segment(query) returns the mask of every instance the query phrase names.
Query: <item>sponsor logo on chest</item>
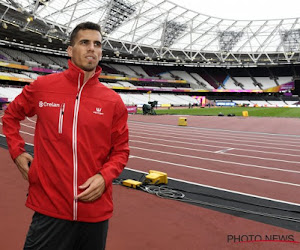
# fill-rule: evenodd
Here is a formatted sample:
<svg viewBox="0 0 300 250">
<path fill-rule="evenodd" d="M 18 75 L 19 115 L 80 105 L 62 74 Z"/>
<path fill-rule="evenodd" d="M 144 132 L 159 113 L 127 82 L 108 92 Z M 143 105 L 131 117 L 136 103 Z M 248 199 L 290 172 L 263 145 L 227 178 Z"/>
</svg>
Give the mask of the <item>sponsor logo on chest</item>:
<svg viewBox="0 0 300 250">
<path fill-rule="evenodd" d="M 55 103 L 53 102 L 39 101 L 39 107 L 41 108 L 46 107 L 55 108 L 60 107 L 60 104 Z"/>
<path fill-rule="evenodd" d="M 102 108 L 96 108 L 96 110 L 92 112 L 95 114 L 99 115 L 103 115 L 105 113 L 102 113 Z"/>
</svg>

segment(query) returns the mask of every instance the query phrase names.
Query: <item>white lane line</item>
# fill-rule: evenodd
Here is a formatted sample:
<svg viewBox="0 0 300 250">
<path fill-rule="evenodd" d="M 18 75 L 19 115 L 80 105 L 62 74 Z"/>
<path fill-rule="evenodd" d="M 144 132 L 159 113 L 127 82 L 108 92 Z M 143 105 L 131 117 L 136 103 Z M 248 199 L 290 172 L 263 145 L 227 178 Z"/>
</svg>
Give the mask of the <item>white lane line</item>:
<svg viewBox="0 0 300 250">
<path fill-rule="evenodd" d="M 20 133 L 32 136 L 34 136 L 34 134 L 22 131 L 20 131 Z"/>
<path fill-rule="evenodd" d="M 240 155 L 227 153 L 225 154 L 227 155 L 231 155 L 239 157 L 245 157 L 258 159 L 275 161 L 298 164 L 298 162 L 292 161 L 287 161 L 279 159 L 270 158 L 266 158 L 253 156 Z M 196 150 L 199 151 L 211 153 L 225 153 L 225 152 L 216 151 L 216 152 L 205 150 Z M 181 148 L 185 148 L 183 147 L 177 147 L 169 145 L 161 144 L 155 144 L 157 145 L 169 147 Z M 30 133 L 20 130 L 20 133 L 32 136 L 34 136 L 34 134 Z M 279 153 L 275 153 L 273 154 L 279 154 L 284 155 L 295 156 L 293 155 Z M 159 140 L 168 141 L 168 140 L 159 139 L 155 139 L 155 140 Z M 145 143 L 147 142 L 137 141 L 135 142 Z M 195 150 L 196 149 L 186 148 L 187 149 L 191 150 Z M 227 150 L 232 150 L 235 148 L 231 148 Z M 136 141 L 134 140 L 129 140 L 134 142 Z M 181 142 L 173 141 L 174 142 L 180 143 Z M 190 144 L 191 144 L 195 146 L 195 144 L 191 143 Z M 152 143 L 146 143 L 149 144 L 154 144 Z M 137 136 L 135 137 L 139 137 L 141 136 Z M 141 138 L 145 138 L 147 137 L 143 137 Z M 240 150 L 242 149 L 238 149 L 236 150 Z M 250 151 L 252 150 L 248 150 L 246 151 Z M 256 151 L 254 150 L 254 152 L 258 152 Z M 0 124 L 2 124 L 1 121 Z M 204 144 L 199 144 L 202 145 Z M 269 153 L 271 152 L 266 152 Z M 147 139 L 149 139 L 148 137 Z M 183 143 L 182 141 L 181 143 Z M 190 143 L 186 143 L 188 144 Z M 208 144 L 207 146 L 209 146 Z M 222 149 L 221 151 L 223 151 Z M 261 152 L 260 150 L 259 152 Z"/>
<path fill-rule="evenodd" d="M 215 131 L 196 131 L 184 129 L 181 129 L 177 127 L 173 127 L 175 128 L 165 128 L 165 131 L 170 131 L 174 132 L 174 131 L 178 133 L 190 135 L 201 135 L 205 134 L 205 135 L 221 137 L 228 138 L 236 137 L 238 136 L 244 139 L 248 139 L 249 138 L 251 139 L 256 138 L 256 140 L 273 142 L 277 142 L 282 139 L 286 140 L 286 138 L 282 138 L 282 137 L 277 138 L 273 136 L 267 135 L 263 136 L 257 135 L 243 135 L 239 135 Z M 136 130 L 141 129 L 145 130 L 145 129 L 150 131 L 151 130 L 162 131 L 162 128 L 143 125 L 134 126 L 130 125 L 130 129 Z M 288 141 L 291 142 L 300 143 L 300 138 L 295 138 L 291 137 L 293 138 L 288 138 Z"/>
<path fill-rule="evenodd" d="M 252 179 L 261 181 L 275 183 L 280 184 L 293 186 L 300 187 L 300 184 L 292 183 L 288 182 L 284 182 L 271 179 L 267 179 L 256 177 L 251 176 L 243 175 L 232 173 L 215 170 L 208 169 L 197 167 L 181 164 L 165 161 L 156 160 L 151 158 L 148 158 L 136 156 L 133 158 L 135 158 L 148 161 L 156 162 L 164 164 L 176 166 L 180 167 L 193 169 L 203 171 L 215 173 L 219 174 L 232 176 L 244 178 L 248 179 Z"/>
<path fill-rule="evenodd" d="M 192 182 L 181 179 L 175 178 L 168 176 L 168 180 L 169 179 L 181 182 L 198 186 L 203 187 L 214 189 L 216 190 L 223 191 L 240 195 L 267 200 L 291 205 L 300 206 L 300 204 L 298 203 L 294 203 L 281 200 L 275 199 L 268 197 L 255 195 L 247 193 L 235 191 L 233 190 L 221 188 L 214 186 L 206 185 L 199 183 Z M 146 172 L 139 170 L 126 167 L 124 168 L 131 171 L 142 173 L 144 174 L 148 174 L 148 172 Z M 135 158 L 135 156 L 132 156 L 132 158 Z"/>
<path fill-rule="evenodd" d="M 161 129 L 152 129 L 154 128 L 145 129 L 139 127 L 134 129 L 131 128 L 131 132 L 144 132 L 151 131 L 154 135 L 154 133 L 158 135 L 161 134 L 173 135 L 174 134 L 182 136 L 185 138 L 187 138 L 191 137 L 196 139 L 197 138 L 201 138 L 211 140 L 215 139 L 221 142 L 226 141 L 236 141 L 241 143 L 242 139 L 236 136 L 222 136 L 216 133 L 212 134 L 203 133 L 201 134 L 196 134 L 188 132 L 187 133 L 183 132 L 174 131 L 169 129 L 170 130 L 165 131 Z M 262 140 L 256 139 L 256 138 L 252 136 L 251 139 L 244 139 L 249 143 L 254 143 L 255 145 L 260 144 L 267 145 L 265 144 L 273 145 L 277 145 L 280 143 L 281 146 L 287 146 L 300 147 L 300 142 L 296 143 L 298 142 L 293 143 L 289 140 L 284 140 L 289 142 L 284 143 L 281 139 L 275 140 L 268 140 L 266 139 Z"/>
<path fill-rule="evenodd" d="M 274 133 L 260 132 L 247 131 L 231 130 L 225 129 L 209 128 L 195 127 L 190 126 L 185 128 L 185 129 L 198 130 L 217 131 L 235 133 L 249 134 L 264 135 L 270 136 L 289 137 L 296 137 L 300 138 L 300 135 L 279 134 Z M 141 124 L 146 125 L 151 127 L 156 126 L 163 127 L 167 127 L 178 128 L 178 126 L 177 125 L 173 125 L 156 123 L 150 123 L 138 121 L 127 121 L 130 123 L 137 124 Z"/>
<path fill-rule="evenodd" d="M 20 130 L 19 133 L 26 134 L 27 135 L 34 136 L 34 134 L 30 133 Z M 2 134 L 0 134 L 0 136 L 6 137 Z M 2 125 L 1 122 L 0 125 Z"/>
<path fill-rule="evenodd" d="M 217 151 L 201 150 L 203 149 L 190 148 L 177 146 L 173 146 L 168 144 L 155 143 L 145 142 L 147 141 L 130 140 L 130 142 L 135 142 L 139 143 L 152 145 L 160 147 L 158 146 L 160 146 L 178 149 L 190 150 L 191 151 L 202 152 L 216 154 L 221 154 L 234 156 L 238 157 L 255 159 L 264 160 L 274 161 L 288 163 L 297 164 L 299 167 L 299 161 L 290 161 L 279 159 L 272 158 L 258 157 L 254 156 L 242 155 L 227 153 L 228 151 L 233 150 L 235 149 L 233 148 L 229 148 Z"/>
<path fill-rule="evenodd" d="M 28 125 L 23 123 L 20 123 L 20 125 L 34 129 L 36 128 L 33 126 Z M 0 122 L 0 125 L 2 125 L 4 124 Z M 0 116 L 0 118 L 4 117 L 2 116 L 4 115 Z M 25 133 L 27 132 L 21 131 L 19 132 L 23 132 Z"/>
<path fill-rule="evenodd" d="M 35 123 L 37 122 L 33 120 L 28 117 L 27 116 L 27 120 L 29 120 L 31 122 Z"/>
<path fill-rule="evenodd" d="M 32 126 L 22 123 L 20 123 L 21 125 L 29 128 L 36 129 L 34 128 L 36 127 Z"/>
<path fill-rule="evenodd" d="M 162 154 L 165 154 L 177 156 L 188 158 L 198 159 L 201 160 L 217 162 L 228 164 L 234 164 L 240 166 L 244 166 L 256 168 L 271 170 L 283 172 L 286 172 L 300 174 L 300 171 L 293 170 L 287 169 L 275 168 L 262 166 L 258 165 L 242 163 L 239 162 L 227 161 L 217 159 L 213 159 L 209 158 L 201 157 L 186 155 L 175 153 L 168 152 L 151 149 L 147 149 L 133 146 L 129 147 L 132 149 L 136 149 L 144 151 L 154 152 Z"/>
<path fill-rule="evenodd" d="M 33 134 L 29 134 L 29 133 L 24 132 L 22 133 L 27 134 L 34 136 Z M 34 145 L 27 142 L 25 142 L 25 144 L 32 145 Z M 1 134 L 0 135 L 0 136 L 5 138 L 5 135 Z M 21 131 L 20 130 L 20 132 L 21 132 Z"/>
<path fill-rule="evenodd" d="M 212 145 L 208 144 L 200 143 L 202 144 L 187 142 L 183 142 L 176 140 L 169 140 L 156 138 L 150 137 L 139 136 L 130 134 L 130 137 L 136 137 L 144 139 L 149 140 L 149 139 L 173 143 L 173 145 L 176 144 L 184 144 L 193 145 L 194 147 L 201 146 L 217 148 L 220 148 L 221 146 Z M 296 155 L 283 153 L 266 151 L 256 150 L 246 149 L 236 148 L 233 150 L 242 151 L 253 152 L 258 153 L 256 152 L 267 154 L 274 154 L 278 155 L 296 157 L 300 157 L 300 155 Z"/>
<path fill-rule="evenodd" d="M 219 154 L 223 154 L 231 150 L 234 150 L 234 148 L 228 148 L 221 150 L 213 152 Z M 230 155 L 234 155 L 236 154 L 227 154 Z M 248 156 L 242 156 L 243 157 L 250 157 Z M 241 156 L 241 155 L 235 155 L 237 156 Z M 264 159 L 266 158 L 262 158 L 260 159 Z M 250 158 L 252 158 L 251 156 Z"/>
<path fill-rule="evenodd" d="M 34 148 L 34 144 L 29 143 L 25 143 L 26 145 L 33 146 Z"/>
<path fill-rule="evenodd" d="M 221 144 L 231 145 L 238 146 L 236 145 L 242 146 L 253 147 L 257 148 L 272 149 L 289 151 L 293 151 L 297 152 L 297 154 L 299 153 L 299 149 L 282 148 L 278 147 L 274 147 L 255 145 L 244 144 L 238 143 L 234 143 L 229 140 L 229 142 L 220 142 L 218 138 L 218 140 L 217 143 L 223 145 Z M 142 131 L 142 132 L 131 131 L 130 133 L 133 134 L 137 133 L 138 135 L 142 134 L 143 135 L 147 135 L 151 136 L 147 138 L 154 138 L 152 137 L 156 135 L 156 136 L 169 138 L 178 139 L 178 141 L 182 140 L 183 139 L 187 139 L 187 137 L 169 136 L 170 135 L 161 134 L 147 133 Z M 198 141 L 196 142 L 203 141 L 207 143 L 207 142 L 211 141 L 211 138 L 205 139 L 188 138 L 189 141 Z"/>
<path fill-rule="evenodd" d="M 183 138 L 190 138 L 188 137 L 199 138 L 208 138 L 206 139 L 211 140 L 215 139 L 219 141 L 235 141 L 240 142 L 243 140 L 239 138 L 237 139 L 236 139 L 232 136 L 224 137 L 226 136 L 221 136 L 218 134 L 210 134 L 212 135 L 204 134 L 196 134 L 180 132 L 179 134 L 178 132 L 175 134 L 180 135 L 185 137 Z M 300 141 L 298 144 L 294 144 L 290 142 L 284 143 L 282 141 L 278 140 L 277 141 L 263 140 L 256 139 L 252 137 L 253 140 L 246 139 L 247 143 L 254 143 L 255 145 L 260 144 L 267 145 L 265 144 L 272 145 L 276 145 L 280 144 L 282 146 L 296 147 L 300 147 Z M 155 130 L 155 134 L 174 134 L 174 131 L 170 130 L 166 131 L 162 131 L 162 129 L 151 129 L 147 130 L 153 133 Z M 145 129 L 140 128 L 136 128 L 135 127 L 134 132 L 142 131 L 141 132 L 145 131 Z"/>
</svg>

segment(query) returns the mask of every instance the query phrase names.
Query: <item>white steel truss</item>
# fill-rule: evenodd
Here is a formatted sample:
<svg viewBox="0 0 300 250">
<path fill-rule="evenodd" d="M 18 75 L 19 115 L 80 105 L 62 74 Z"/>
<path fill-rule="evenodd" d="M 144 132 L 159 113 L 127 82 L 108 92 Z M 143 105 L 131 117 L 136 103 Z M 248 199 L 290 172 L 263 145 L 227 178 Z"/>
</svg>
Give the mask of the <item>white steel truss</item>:
<svg viewBox="0 0 300 250">
<path fill-rule="evenodd" d="M 65 44 L 71 30 L 79 23 L 85 21 L 92 21 L 100 24 L 104 32 L 104 50 L 109 55 L 115 55 L 118 59 L 158 61 L 162 63 L 172 62 L 188 64 L 211 65 L 216 65 L 265 64 L 299 63 L 300 47 L 300 18 L 264 20 L 234 20 L 217 18 L 178 6 L 170 0 L 52 0 L 0 0 L 0 15 L 2 23 L 18 25 L 25 31 L 35 30 L 44 36 L 62 40 Z M 25 20 L 29 17 L 33 19 L 31 21 Z M 13 12 L 20 14 L 18 18 Z"/>
</svg>

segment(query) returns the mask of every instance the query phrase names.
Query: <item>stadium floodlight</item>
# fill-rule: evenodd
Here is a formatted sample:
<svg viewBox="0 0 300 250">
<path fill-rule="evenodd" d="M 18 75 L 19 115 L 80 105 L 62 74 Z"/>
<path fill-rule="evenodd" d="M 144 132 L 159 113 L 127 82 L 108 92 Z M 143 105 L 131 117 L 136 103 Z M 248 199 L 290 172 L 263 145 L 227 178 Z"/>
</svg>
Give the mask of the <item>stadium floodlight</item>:
<svg viewBox="0 0 300 250">
<path fill-rule="evenodd" d="M 162 46 L 165 47 L 170 47 L 181 34 L 186 30 L 187 26 L 186 24 L 181 24 L 177 22 L 173 21 L 166 21 L 164 24 L 161 41 L 162 41 Z"/>
<path fill-rule="evenodd" d="M 290 30 L 285 30 L 281 32 L 281 38 L 284 49 L 287 52 L 294 52 L 299 51 L 300 47 L 300 29 L 294 29 Z"/>
<path fill-rule="evenodd" d="M 33 16 L 28 16 L 26 19 L 27 22 L 32 22 L 34 18 Z"/>
<path fill-rule="evenodd" d="M 116 57 L 119 57 L 120 56 L 120 52 L 117 50 L 115 50 L 114 53 Z"/>
<path fill-rule="evenodd" d="M 2 27 L 5 29 L 9 28 L 8 27 L 6 23 L 2 21 Z"/>
<path fill-rule="evenodd" d="M 243 32 L 231 31 L 221 31 L 223 32 L 219 32 L 218 36 L 219 42 L 220 51 L 224 52 L 228 52 L 232 50 L 232 49 L 238 42 L 243 35 Z"/>
<path fill-rule="evenodd" d="M 136 8 L 132 5 L 122 0 L 111 0 L 104 24 L 104 32 L 106 35 L 109 34 L 117 28 L 129 18 L 136 10 Z"/>
<path fill-rule="evenodd" d="M 51 25 L 49 30 L 47 31 L 50 33 L 54 33 L 58 32 L 58 31 L 54 25 Z"/>
</svg>

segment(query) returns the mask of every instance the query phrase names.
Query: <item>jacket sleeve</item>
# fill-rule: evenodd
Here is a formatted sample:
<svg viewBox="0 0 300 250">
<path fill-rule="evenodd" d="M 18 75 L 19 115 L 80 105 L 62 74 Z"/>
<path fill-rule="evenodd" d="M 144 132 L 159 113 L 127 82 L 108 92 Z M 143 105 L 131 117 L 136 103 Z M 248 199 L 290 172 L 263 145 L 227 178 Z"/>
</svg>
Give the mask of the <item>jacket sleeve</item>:
<svg viewBox="0 0 300 250">
<path fill-rule="evenodd" d="M 128 115 L 127 109 L 123 103 L 120 98 L 117 104 L 112 124 L 111 144 L 112 146 L 108 159 L 99 173 L 104 177 L 106 187 L 111 184 L 112 180 L 118 177 L 126 165 L 128 160 L 129 154 L 129 140 L 128 127 L 127 123 Z"/>
<path fill-rule="evenodd" d="M 24 139 L 20 135 L 20 121 L 24 120 L 26 116 L 30 117 L 35 115 L 35 109 L 33 103 L 34 97 L 33 99 L 34 91 L 34 84 L 31 84 L 24 87 L 22 92 L 10 103 L 5 111 L 4 115 L 2 119 L 3 123 L 3 132 L 6 137 L 7 145 L 8 143 L 9 152 L 13 160 L 18 156 L 25 151 L 24 147 L 25 145 Z"/>
</svg>

